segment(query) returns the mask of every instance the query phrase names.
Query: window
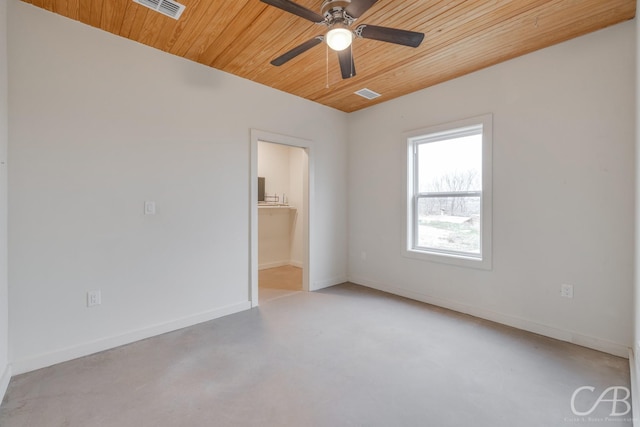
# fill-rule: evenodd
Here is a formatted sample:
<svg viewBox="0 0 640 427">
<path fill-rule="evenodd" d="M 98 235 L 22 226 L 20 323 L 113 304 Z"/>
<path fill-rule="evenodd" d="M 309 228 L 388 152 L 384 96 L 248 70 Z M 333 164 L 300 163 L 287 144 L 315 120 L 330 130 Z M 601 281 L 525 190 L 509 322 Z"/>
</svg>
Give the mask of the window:
<svg viewBox="0 0 640 427">
<path fill-rule="evenodd" d="M 403 253 L 409 257 L 487 269 L 491 269 L 491 151 L 492 115 L 487 115 L 421 130 L 405 135 L 407 143 L 407 199 L 406 238 Z"/>
</svg>

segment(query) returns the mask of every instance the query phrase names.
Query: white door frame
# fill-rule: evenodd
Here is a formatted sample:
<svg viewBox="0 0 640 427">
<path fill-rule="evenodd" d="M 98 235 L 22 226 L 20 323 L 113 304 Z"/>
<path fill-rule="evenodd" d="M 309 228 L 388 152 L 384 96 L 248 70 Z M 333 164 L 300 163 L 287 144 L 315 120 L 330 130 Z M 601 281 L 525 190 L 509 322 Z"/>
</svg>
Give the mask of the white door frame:
<svg viewBox="0 0 640 427">
<path fill-rule="evenodd" d="M 311 267 L 311 227 L 313 192 L 313 141 L 254 129 L 251 129 L 250 162 L 250 229 L 249 236 L 250 240 L 249 281 L 249 297 L 252 307 L 258 306 L 258 191 L 257 184 L 258 173 L 257 169 L 258 161 L 258 141 L 266 142 L 301 148 L 305 150 L 307 158 L 307 175 L 303 193 L 304 215 L 302 216 L 303 244 L 303 289 L 307 291 L 310 289 Z"/>
</svg>

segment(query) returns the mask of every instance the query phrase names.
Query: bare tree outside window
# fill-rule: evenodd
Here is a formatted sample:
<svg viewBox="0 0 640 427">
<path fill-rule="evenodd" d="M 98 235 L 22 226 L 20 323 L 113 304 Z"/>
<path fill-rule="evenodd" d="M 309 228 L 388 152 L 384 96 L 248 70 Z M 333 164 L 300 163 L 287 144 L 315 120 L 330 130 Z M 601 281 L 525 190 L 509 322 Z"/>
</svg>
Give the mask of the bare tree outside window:
<svg viewBox="0 0 640 427">
<path fill-rule="evenodd" d="M 482 159 L 481 155 L 482 139 L 480 132 L 475 134 L 445 138 L 432 142 L 427 142 L 418 145 L 416 150 L 419 193 L 416 200 L 417 230 L 417 246 L 426 248 L 474 254 L 480 252 L 480 224 L 482 176 L 481 171 Z"/>
<path fill-rule="evenodd" d="M 440 193 L 465 192 L 472 191 L 480 186 L 480 173 L 476 170 L 467 170 L 462 172 L 456 171 L 440 177 L 434 180 L 430 186 L 433 192 Z M 451 197 L 447 199 L 439 198 L 430 198 L 426 204 L 426 211 L 421 213 L 425 215 L 439 215 L 462 216 L 468 216 L 477 210 L 479 206 L 468 206 L 469 202 L 469 198 L 461 197 Z"/>
</svg>

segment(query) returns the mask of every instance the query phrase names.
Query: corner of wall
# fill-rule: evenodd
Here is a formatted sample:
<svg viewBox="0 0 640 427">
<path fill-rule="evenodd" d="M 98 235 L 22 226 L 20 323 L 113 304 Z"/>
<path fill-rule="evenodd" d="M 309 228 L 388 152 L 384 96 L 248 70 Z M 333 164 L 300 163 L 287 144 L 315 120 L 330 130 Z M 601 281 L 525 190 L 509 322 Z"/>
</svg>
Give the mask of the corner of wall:
<svg viewBox="0 0 640 427">
<path fill-rule="evenodd" d="M 12 371 L 10 363 L 9 366 L 8 364 L 4 370 L 4 371 L 0 377 L 0 403 L 2 402 L 6 393 L 10 380 L 12 376 Z"/>
<path fill-rule="evenodd" d="M 640 355 L 640 315 L 639 311 L 640 307 L 640 172 L 639 168 L 640 162 L 640 64 L 640 21 L 636 12 L 635 24 L 636 34 L 636 122 L 635 137 L 636 141 L 635 184 L 636 199 L 635 206 L 635 247 L 636 251 L 634 262 L 634 299 L 633 312 L 634 316 L 633 323 L 634 327 L 633 334 L 632 347 L 629 352 L 630 366 L 630 380 L 632 388 L 632 401 L 633 413 L 637 414 L 640 410 L 638 391 L 639 377 L 640 368 L 639 361 L 637 356 Z M 633 423 L 635 427 L 640 427 L 640 417 L 634 417 Z M 636 1 L 636 11 L 640 10 L 640 0 Z"/>
<path fill-rule="evenodd" d="M 636 344 L 636 349 L 635 353 L 633 348 L 629 348 L 629 360 L 630 374 L 631 396 L 632 414 L 636 414 L 638 409 L 640 406 L 639 401 L 640 397 L 638 394 L 638 380 L 637 382 L 638 363 L 633 353 L 638 354 L 637 351 L 638 345 Z M 633 419 L 633 427 L 640 427 L 640 417 L 634 416 Z"/>
<path fill-rule="evenodd" d="M 8 279 L 7 272 L 8 256 L 7 252 L 8 230 L 7 219 L 8 189 L 7 167 L 8 137 L 8 61 L 7 45 L 8 33 L 7 1 L 0 1 L 0 101 L 0 157 L 0 403 L 3 399 L 11 377 L 11 366 L 9 362 L 8 299 Z"/>
</svg>

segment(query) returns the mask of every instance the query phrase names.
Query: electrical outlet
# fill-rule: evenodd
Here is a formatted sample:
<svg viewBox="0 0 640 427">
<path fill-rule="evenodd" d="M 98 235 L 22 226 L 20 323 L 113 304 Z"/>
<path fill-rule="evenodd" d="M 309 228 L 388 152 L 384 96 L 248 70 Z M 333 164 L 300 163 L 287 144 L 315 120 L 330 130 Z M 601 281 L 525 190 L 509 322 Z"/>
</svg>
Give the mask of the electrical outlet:
<svg viewBox="0 0 640 427">
<path fill-rule="evenodd" d="M 91 307 L 96 306 L 101 304 L 101 291 L 99 290 L 95 290 L 93 291 L 88 291 L 87 294 L 87 307 Z"/>
<path fill-rule="evenodd" d="M 569 298 L 573 298 L 573 285 L 567 284 L 562 284 L 561 287 L 560 292 L 560 296 L 562 297 Z"/>
</svg>

